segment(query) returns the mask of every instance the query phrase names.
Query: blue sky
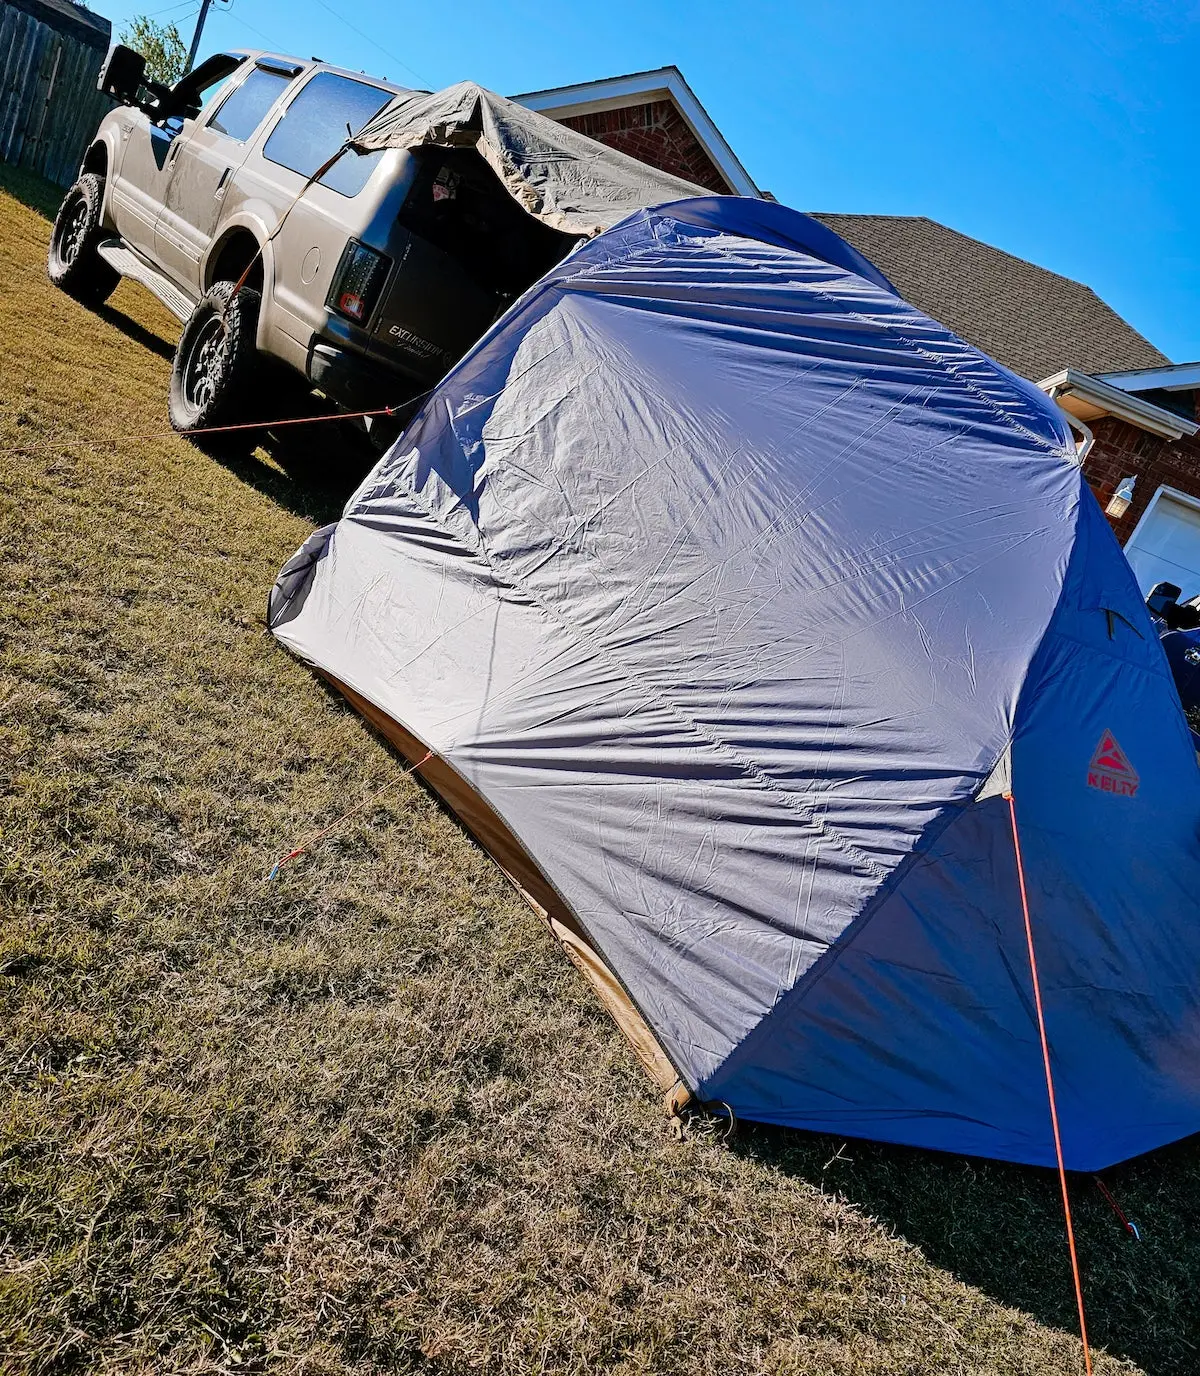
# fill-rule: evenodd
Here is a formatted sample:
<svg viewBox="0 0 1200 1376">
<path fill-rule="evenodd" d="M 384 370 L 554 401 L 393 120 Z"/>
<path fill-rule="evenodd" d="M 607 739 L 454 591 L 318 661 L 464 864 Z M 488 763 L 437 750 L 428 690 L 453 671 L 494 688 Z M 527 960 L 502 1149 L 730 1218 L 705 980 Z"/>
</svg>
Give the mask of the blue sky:
<svg viewBox="0 0 1200 1376">
<path fill-rule="evenodd" d="M 956 4 L 901 0 L 723 0 L 606 0 L 590 4 L 467 0 L 434 5 L 404 0 L 236 0 L 211 14 L 201 53 L 237 44 L 311 55 L 407 84 L 436 87 L 469 77 L 503 93 L 515 93 L 676 63 L 759 185 L 798 209 L 924 215 L 1087 283 L 1175 361 L 1200 360 L 1200 178 L 1196 164 L 1200 120 L 1200 0 L 960 0 Z M 198 2 L 91 0 L 118 28 L 139 11 L 176 23 L 189 40 Z"/>
</svg>

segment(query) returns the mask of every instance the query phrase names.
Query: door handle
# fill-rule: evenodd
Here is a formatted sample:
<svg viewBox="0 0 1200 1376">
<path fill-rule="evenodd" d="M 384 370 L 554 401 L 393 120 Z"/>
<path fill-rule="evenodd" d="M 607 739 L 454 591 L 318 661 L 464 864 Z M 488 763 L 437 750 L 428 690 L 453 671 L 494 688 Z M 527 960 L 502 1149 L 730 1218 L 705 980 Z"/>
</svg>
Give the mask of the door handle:
<svg viewBox="0 0 1200 1376">
<path fill-rule="evenodd" d="M 226 189 L 226 183 L 231 171 L 231 167 L 226 167 L 221 174 L 214 193 L 214 198 L 218 199 L 222 198 Z"/>
</svg>

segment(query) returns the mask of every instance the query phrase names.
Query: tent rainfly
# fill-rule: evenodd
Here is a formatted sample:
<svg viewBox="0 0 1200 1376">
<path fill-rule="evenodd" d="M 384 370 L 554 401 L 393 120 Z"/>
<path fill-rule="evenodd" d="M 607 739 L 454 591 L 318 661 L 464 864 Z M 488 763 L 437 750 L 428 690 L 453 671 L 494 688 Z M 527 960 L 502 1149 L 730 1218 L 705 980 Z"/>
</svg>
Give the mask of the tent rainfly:
<svg viewBox="0 0 1200 1376">
<path fill-rule="evenodd" d="M 1094 1170 L 1200 1130 L 1200 773 L 1167 665 L 1129 568 L 1084 482 L 1064 417 L 1046 397 L 911 307 L 849 246 L 814 221 L 770 203 L 707 197 L 640 211 L 581 247 L 525 294 L 445 380 L 331 526 L 317 532 L 282 571 L 269 606 L 274 635 L 336 684 L 413 761 L 433 752 L 422 773 L 551 922 L 664 1089 L 771 1123 L 1044 1165 L 1054 1161 L 1011 822 L 1017 821 L 1068 1168 Z"/>
</svg>

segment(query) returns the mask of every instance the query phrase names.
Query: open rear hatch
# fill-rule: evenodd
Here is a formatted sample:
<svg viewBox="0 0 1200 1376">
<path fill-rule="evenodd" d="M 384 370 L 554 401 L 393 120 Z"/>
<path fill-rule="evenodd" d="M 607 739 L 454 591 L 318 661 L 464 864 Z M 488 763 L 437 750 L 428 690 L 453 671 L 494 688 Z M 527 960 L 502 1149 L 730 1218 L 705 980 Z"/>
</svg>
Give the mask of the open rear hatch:
<svg viewBox="0 0 1200 1376">
<path fill-rule="evenodd" d="M 522 210 L 476 150 L 429 147 L 412 150 L 418 165 L 414 181 L 398 217 L 402 244 L 370 330 L 378 346 L 405 355 L 405 366 L 432 381 L 442 376 L 478 339 L 509 305 L 569 252 L 579 237 L 553 229 Z M 335 275 L 335 290 L 344 290 L 347 263 Z"/>
</svg>

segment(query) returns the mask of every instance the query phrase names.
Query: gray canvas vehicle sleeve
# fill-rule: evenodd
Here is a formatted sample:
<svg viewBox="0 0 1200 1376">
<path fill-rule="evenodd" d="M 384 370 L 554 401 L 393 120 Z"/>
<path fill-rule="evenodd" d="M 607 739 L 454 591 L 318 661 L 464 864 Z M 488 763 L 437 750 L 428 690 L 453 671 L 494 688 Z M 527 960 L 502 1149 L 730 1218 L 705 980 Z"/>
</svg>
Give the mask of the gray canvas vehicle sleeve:
<svg viewBox="0 0 1200 1376">
<path fill-rule="evenodd" d="M 393 103 L 357 134 L 352 146 L 362 151 L 392 147 L 406 149 L 427 146 L 475 148 L 527 212 L 558 230 L 590 237 L 618 223 L 634 210 L 696 194 L 702 189 L 607 147 L 562 124 L 468 81 L 434 93 L 422 93 Z"/>
</svg>

